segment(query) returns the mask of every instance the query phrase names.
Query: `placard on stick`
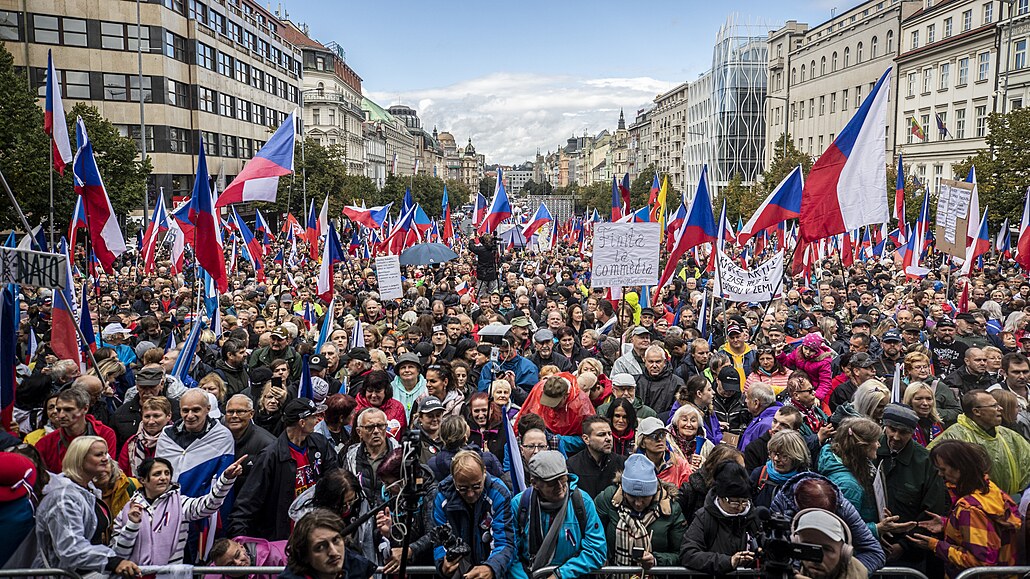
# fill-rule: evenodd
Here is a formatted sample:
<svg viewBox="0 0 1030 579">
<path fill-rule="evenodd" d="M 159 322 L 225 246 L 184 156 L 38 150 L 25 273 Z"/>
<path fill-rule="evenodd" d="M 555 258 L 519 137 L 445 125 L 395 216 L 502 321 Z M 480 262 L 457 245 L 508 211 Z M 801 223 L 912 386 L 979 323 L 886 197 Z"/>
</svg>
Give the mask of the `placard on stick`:
<svg viewBox="0 0 1030 579">
<path fill-rule="evenodd" d="M 659 223 L 597 223 L 594 227 L 591 285 L 597 287 L 651 286 L 657 284 L 659 273 L 659 252 L 660 246 Z"/>
<path fill-rule="evenodd" d="M 945 179 L 941 180 L 935 222 L 936 247 L 947 254 L 964 259 L 966 254 L 966 233 L 968 228 L 970 201 L 974 184 L 963 181 Z"/>
</svg>

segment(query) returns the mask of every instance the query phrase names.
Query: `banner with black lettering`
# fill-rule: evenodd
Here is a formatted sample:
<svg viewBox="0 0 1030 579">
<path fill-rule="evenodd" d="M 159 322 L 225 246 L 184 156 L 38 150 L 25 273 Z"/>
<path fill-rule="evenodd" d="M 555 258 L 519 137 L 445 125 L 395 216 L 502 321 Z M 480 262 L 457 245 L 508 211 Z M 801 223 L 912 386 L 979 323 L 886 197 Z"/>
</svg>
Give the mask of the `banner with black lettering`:
<svg viewBox="0 0 1030 579">
<path fill-rule="evenodd" d="M 784 264 L 784 256 L 783 251 L 777 252 L 774 257 L 751 269 L 743 269 L 724 253 L 720 251 L 718 255 L 718 274 L 715 279 L 715 289 L 716 295 L 732 301 L 749 302 L 765 302 L 782 296 L 782 280 Z"/>
<path fill-rule="evenodd" d="M 592 287 L 652 286 L 658 283 L 660 242 L 660 227 L 658 223 L 638 222 L 634 223 L 595 223 L 592 250 L 592 268 L 591 283 Z"/>
</svg>

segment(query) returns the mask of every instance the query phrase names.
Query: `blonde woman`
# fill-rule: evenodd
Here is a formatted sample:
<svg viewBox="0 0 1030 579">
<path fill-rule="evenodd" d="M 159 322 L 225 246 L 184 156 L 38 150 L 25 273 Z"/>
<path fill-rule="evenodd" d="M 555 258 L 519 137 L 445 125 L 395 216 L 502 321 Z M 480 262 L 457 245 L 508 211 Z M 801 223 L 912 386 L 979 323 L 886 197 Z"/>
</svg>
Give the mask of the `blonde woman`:
<svg viewBox="0 0 1030 579">
<path fill-rule="evenodd" d="M 925 447 L 944 431 L 943 421 L 938 413 L 933 389 L 926 382 L 916 381 L 909 384 L 903 394 L 903 403 L 913 409 L 919 418 L 913 437 L 915 441 Z"/>
<path fill-rule="evenodd" d="M 862 383 L 856 391 L 853 397 L 852 402 L 854 408 L 858 413 L 879 423 L 882 418 L 884 410 L 890 401 L 891 394 L 889 388 L 877 379 L 871 379 Z"/>
</svg>

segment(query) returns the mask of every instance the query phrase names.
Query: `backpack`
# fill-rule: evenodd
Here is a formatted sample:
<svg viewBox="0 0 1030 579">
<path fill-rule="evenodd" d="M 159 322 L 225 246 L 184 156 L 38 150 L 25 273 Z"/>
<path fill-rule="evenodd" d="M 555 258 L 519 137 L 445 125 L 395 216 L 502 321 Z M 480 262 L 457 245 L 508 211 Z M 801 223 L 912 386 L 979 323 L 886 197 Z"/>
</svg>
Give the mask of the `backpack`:
<svg viewBox="0 0 1030 579">
<path fill-rule="evenodd" d="M 580 529 L 581 537 L 586 536 L 587 522 L 587 517 L 582 494 L 578 489 L 570 487 L 569 490 L 572 507 Z M 529 510 L 533 488 L 530 486 L 520 495 L 517 520 L 518 525 L 518 529 L 528 529 L 528 524 Z M 539 536 L 539 529 L 534 530 L 529 530 L 529 553 L 535 553 L 540 549 L 539 541 L 543 538 Z"/>
</svg>

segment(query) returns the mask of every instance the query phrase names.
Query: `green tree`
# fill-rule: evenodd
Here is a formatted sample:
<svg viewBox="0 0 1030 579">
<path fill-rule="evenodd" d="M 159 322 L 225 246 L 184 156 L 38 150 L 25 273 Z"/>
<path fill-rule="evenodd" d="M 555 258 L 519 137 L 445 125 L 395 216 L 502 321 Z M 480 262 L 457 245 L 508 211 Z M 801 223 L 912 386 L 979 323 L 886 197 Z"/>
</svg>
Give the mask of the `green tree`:
<svg viewBox="0 0 1030 579">
<path fill-rule="evenodd" d="M 717 219 L 721 212 L 722 204 L 725 199 L 727 211 L 727 219 L 734 227 L 738 218 L 745 220 L 749 219 L 763 199 L 760 193 L 754 191 L 755 187 L 744 185 L 741 172 L 736 172 L 729 183 L 720 189 L 717 196 L 712 200 L 713 210 Z"/>
<path fill-rule="evenodd" d="M 917 183 L 910 171 L 911 167 L 904 167 L 905 177 L 904 187 L 905 191 L 905 222 L 909 224 L 914 223 L 918 216 L 922 206 L 924 186 Z M 896 166 L 892 164 L 886 167 L 887 181 L 888 203 L 892 216 L 895 197 L 897 178 Z M 931 220 L 936 211 L 937 194 L 931 193 L 929 199 L 929 209 Z"/>
<path fill-rule="evenodd" d="M 280 178 L 277 198 L 274 206 L 279 212 L 290 211 L 303 223 L 309 210 L 304 205 L 305 180 L 308 205 L 313 201 L 318 211 L 327 194 L 329 198 L 329 216 L 339 215 L 342 210 L 342 206 L 351 201 L 343 196 L 342 186 L 346 171 L 343 161 L 343 149 L 339 145 L 323 146 L 316 140 L 309 138 L 304 141 L 303 146 L 295 147 L 294 175 Z"/>
<path fill-rule="evenodd" d="M 992 114 L 987 118 L 988 132 L 986 139 L 987 147 L 954 167 L 955 178 L 964 179 L 972 165 L 976 168 L 981 208 L 989 204 L 989 219 L 998 224 L 1006 217 L 1017 222 L 1021 218 L 1027 187 L 1030 183 L 1030 157 L 1026 153 L 1030 148 L 1030 109 L 1020 108 L 1005 114 Z"/>
<path fill-rule="evenodd" d="M 491 199 L 494 193 L 496 186 L 496 177 L 486 177 L 481 179 L 479 183 L 479 193 L 481 193 L 489 199 Z"/>
<path fill-rule="evenodd" d="M 638 209 L 642 206 L 650 203 L 650 192 L 657 169 L 656 165 L 652 163 L 645 168 L 631 183 L 631 199 L 633 208 Z M 681 198 L 681 192 L 677 191 L 670 181 L 667 185 L 666 210 L 675 211 L 678 206 L 677 200 Z M 667 180 L 667 176 L 659 175 L 659 186 Z"/>
<path fill-rule="evenodd" d="M 784 140 L 783 136 L 774 143 L 774 154 L 767 169 L 762 175 L 760 181 L 760 190 L 766 195 L 772 192 L 779 183 L 800 164 L 803 172 L 806 176 L 813 166 L 813 157 L 797 149 L 789 133 L 785 138 L 786 142 L 786 150 L 784 150 Z"/>
</svg>

